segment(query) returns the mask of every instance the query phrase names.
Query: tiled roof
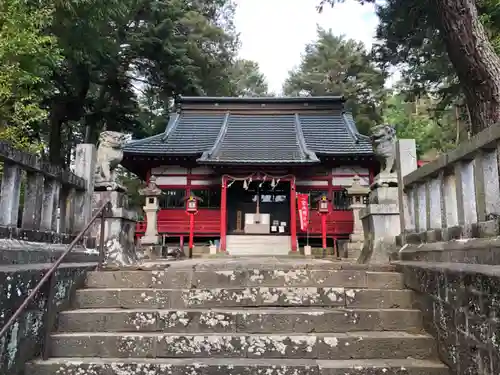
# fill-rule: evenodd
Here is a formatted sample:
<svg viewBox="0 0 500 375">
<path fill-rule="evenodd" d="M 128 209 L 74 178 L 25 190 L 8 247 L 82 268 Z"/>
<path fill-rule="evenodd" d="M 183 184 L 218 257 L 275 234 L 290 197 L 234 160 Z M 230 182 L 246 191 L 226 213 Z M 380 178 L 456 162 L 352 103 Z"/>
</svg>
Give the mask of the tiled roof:
<svg viewBox="0 0 500 375">
<path fill-rule="evenodd" d="M 228 114 L 226 123 L 221 136 L 213 148 L 198 160 L 202 162 L 228 163 L 232 162 L 245 163 L 315 163 L 319 161 L 313 153 L 308 151 L 307 147 L 303 141 L 301 131 L 296 127 L 301 125 L 296 119 L 296 115 L 286 114 L 280 115 Z"/>
<path fill-rule="evenodd" d="M 182 113 L 172 117 L 164 133 L 129 143 L 124 147 L 124 152 L 134 154 L 176 154 L 180 155 L 199 154 L 210 149 L 216 141 L 225 118 L 225 114 L 217 113 L 208 115 L 195 113 Z"/>
<path fill-rule="evenodd" d="M 342 111 L 322 114 L 300 114 L 299 118 L 306 143 L 309 148 L 316 153 L 323 154 L 334 154 L 338 155 L 347 154 L 372 154 L 373 150 L 369 138 L 358 133 L 351 115 L 342 113 Z"/>
<path fill-rule="evenodd" d="M 181 109 L 180 113 L 172 116 L 164 133 L 127 144 L 124 148 L 125 155 L 148 155 L 167 156 L 182 155 L 199 157 L 199 162 L 208 163 L 310 163 L 318 162 L 316 154 L 337 155 L 369 155 L 373 154 L 369 138 L 358 133 L 351 115 L 339 109 L 322 113 L 308 113 L 300 110 L 298 114 L 273 114 L 253 113 L 250 109 L 247 114 L 231 113 L 231 109 L 198 111 Z M 221 98 L 227 101 L 231 98 Z M 281 101 L 286 102 L 282 97 Z"/>
</svg>

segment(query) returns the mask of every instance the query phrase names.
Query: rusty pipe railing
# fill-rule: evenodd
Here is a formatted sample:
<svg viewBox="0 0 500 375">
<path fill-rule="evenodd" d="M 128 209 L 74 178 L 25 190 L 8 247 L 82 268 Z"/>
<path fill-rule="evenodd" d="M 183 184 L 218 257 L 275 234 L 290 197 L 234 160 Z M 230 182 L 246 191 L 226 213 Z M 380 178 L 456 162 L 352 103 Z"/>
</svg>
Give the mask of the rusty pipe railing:
<svg viewBox="0 0 500 375">
<path fill-rule="evenodd" d="M 47 307 L 47 312 L 45 322 L 45 338 L 42 350 L 42 356 L 45 361 L 49 355 L 49 341 L 55 316 L 54 305 L 53 301 L 55 293 L 55 273 L 60 265 L 88 230 L 93 223 L 99 218 L 101 219 L 100 232 L 99 253 L 98 268 L 101 268 L 104 258 L 104 233 L 106 212 L 111 209 L 111 203 L 107 202 L 99 208 L 85 227 L 75 238 L 69 245 L 62 255 L 55 262 L 42 278 L 24 301 L 10 318 L 0 331 L 0 339 L 6 334 L 9 329 L 19 317 L 35 296 L 50 278 L 50 286 Z"/>
</svg>

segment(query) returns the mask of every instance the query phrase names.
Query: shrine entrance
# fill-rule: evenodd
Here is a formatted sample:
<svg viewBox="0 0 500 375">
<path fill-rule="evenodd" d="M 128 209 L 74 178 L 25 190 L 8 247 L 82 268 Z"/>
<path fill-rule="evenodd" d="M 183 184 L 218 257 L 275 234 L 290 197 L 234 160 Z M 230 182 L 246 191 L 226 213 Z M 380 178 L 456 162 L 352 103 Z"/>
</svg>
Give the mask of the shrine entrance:
<svg viewBox="0 0 500 375">
<path fill-rule="evenodd" d="M 263 234 L 282 235 L 290 235 L 290 182 L 281 182 L 274 184 L 268 181 L 253 181 L 248 184 L 243 181 L 235 181 L 227 190 L 227 224 L 228 234 L 263 235 Z"/>
</svg>

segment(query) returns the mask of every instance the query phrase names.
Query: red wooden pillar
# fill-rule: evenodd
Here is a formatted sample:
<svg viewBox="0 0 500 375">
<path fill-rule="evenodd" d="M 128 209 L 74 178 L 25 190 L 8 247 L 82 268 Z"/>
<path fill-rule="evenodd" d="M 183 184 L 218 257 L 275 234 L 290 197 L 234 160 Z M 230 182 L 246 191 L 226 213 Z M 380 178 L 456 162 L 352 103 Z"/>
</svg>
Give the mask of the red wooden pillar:
<svg viewBox="0 0 500 375">
<path fill-rule="evenodd" d="M 371 185 L 374 181 L 374 176 L 373 165 L 370 165 L 369 172 L 369 185 Z"/>
<path fill-rule="evenodd" d="M 192 251 L 194 243 L 194 213 L 189 213 L 189 255 L 190 253 L 189 258 L 192 258 Z"/>
<path fill-rule="evenodd" d="M 291 243 L 291 248 L 292 252 L 297 252 L 297 227 L 296 214 L 297 210 L 296 195 L 296 189 L 295 178 L 292 178 L 290 182 L 290 221 Z"/>
<path fill-rule="evenodd" d="M 327 247 L 327 238 L 326 234 L 327 230 L 327 214 L 325 213 L 321 213 L 321 222 L 322 240 L 322 247 L 324 251 Z"/>
<path fill-rule="evenodd" d="M 226 252 L 226 242 L 227 220 L 227 180 L 226 176 L 222 176 L 221 199 L 220 225 L 220 250 Z"/>
</svg>

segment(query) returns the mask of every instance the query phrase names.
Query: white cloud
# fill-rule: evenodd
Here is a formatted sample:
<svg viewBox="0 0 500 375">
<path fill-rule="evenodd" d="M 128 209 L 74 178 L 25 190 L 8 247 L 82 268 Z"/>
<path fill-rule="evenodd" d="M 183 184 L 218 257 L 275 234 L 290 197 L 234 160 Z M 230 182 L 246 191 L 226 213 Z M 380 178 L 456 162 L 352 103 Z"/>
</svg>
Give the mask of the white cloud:
<svg viewBox="0 0 500 375">
<path fill-rule="evenodd" d="M 282 84 L 288 75 L 288 71 L 300 64 L 300 58 L 306 44 L 316 39 L 316 29 L 318 25 L 326 29 L 331 29 L 336 35 L 341 35 L 364 42 L 369 49 L 374 41 L 375 31 L 378 21 L 373 5 L 361 5 L 352 0 L 336 5 L 332 8 L 326 7 L 320 15 L 315 8 L 319 0 L 236 0 L 237 5 L 236 20 L 236 26 L 241 35 L 242 47 L 240 53 L 240 57 L 257 61 L 267 78 L 271 90 L 277 93 L 281 92 Z"/>
</svg>

